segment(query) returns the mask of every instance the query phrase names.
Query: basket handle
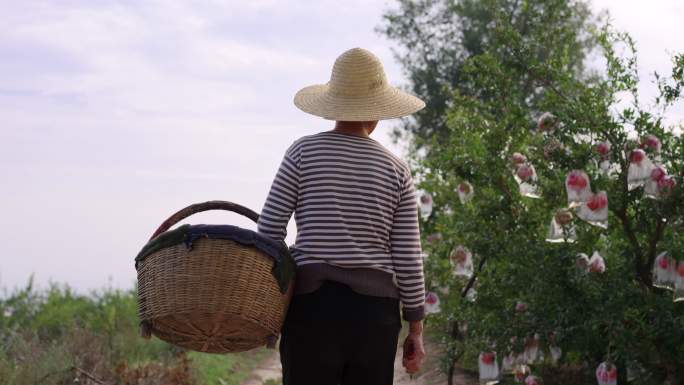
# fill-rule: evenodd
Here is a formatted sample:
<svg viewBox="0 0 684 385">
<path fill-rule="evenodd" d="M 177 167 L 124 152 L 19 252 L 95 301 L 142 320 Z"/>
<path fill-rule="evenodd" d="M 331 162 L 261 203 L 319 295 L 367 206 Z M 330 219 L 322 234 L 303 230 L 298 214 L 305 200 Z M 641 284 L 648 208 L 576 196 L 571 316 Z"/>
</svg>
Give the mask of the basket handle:
<svg viewBox="0 0 684 385">
<path fill-rule="evenodd" d="M 212 210 L 222 210 L 231 211 L 242 215 L 250 219 L 256 223 L 260 215 L 248 208 L 231 202 L 218 200 L 204 202 L 190 205 L 176 212 L 163 222 L 150 238 L 150 241 L 160 234 L 166 231 L 174 225 L 184 219 L 196 213 Z"/>
</svg>

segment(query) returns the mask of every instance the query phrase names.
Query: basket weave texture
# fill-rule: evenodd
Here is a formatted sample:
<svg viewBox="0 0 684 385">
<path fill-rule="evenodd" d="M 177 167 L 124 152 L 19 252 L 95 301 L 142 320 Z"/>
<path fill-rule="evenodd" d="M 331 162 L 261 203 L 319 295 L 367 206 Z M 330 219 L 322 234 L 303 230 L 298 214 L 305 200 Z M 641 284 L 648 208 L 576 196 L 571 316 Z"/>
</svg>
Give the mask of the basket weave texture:
<svg viewBox="0 0 684 385">
<path fill-rule="evenodd" d="M 271 342 L 280 332 L 292 295 L 294 285 L 290 284 L 286 292 L 282 293 L 273 272 L 275 259 L 254 246 L 249 246 L 227 239 L 200 238 L 194 241 L 191 249 L 182 243 L 163 248 L 148 255 L 137 264 L 139 312 L 143 334 L 150 333 L 168 342 L 192 350 L 211 353 L 221 353 L 246 351 Z M 159 228 L 168 227 L 189 213 L 218 208 L 234 211 L 236 204 L 220 201 L 212 201 L 191 206 L 176 213 Z M 255 221 L 258 215 L 252 212 L 251 218 Z M 163 232 L 158 230 L 153 237 Z"/>
</svg>

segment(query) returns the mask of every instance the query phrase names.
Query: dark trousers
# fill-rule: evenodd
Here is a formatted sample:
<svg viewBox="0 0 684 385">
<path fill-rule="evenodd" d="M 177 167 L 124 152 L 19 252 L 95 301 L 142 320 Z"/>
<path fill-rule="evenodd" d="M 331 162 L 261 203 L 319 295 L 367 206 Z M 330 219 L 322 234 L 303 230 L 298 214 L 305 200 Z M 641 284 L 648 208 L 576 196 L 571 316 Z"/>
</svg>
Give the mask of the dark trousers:
<svg viewBox="0 0 684 385">
<path fill-rule="evenodd" d="M 395 355 L 401 323 L 398 299 L 362 295 L 353 291 L 346 285 L 332 281 L 327 281 L 315 292 L 293 296 L 282 331 L 279 348 L 283 372 L 283 385 L 392 385 L 393 381 Z"/>
</svg>

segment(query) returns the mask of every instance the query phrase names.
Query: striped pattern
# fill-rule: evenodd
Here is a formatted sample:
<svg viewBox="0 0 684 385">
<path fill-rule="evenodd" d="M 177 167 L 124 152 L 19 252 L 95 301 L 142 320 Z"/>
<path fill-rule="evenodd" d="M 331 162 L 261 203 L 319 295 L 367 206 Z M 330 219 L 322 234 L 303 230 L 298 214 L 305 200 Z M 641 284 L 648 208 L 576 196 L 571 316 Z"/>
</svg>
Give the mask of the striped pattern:
<svg viewBox="0 0 684 385">
<path fill-rule="evenodd" d="M 258 232 L 279 240 L 285 239 L 287 224 L 294 210 L 298 232 L 293 255 L 298 266 L 309 264 L 324 263 L 347 268 L 372 268 L 394 274 L 404 311 L 422 311 L 425 295 L 423 265 L 419 233 L 416 194 L 409 168 L 406 164 L 373 139 L 327 131 L 298 139 L 292 144 L 283 158 L 258 221 Z"/>
</svg>

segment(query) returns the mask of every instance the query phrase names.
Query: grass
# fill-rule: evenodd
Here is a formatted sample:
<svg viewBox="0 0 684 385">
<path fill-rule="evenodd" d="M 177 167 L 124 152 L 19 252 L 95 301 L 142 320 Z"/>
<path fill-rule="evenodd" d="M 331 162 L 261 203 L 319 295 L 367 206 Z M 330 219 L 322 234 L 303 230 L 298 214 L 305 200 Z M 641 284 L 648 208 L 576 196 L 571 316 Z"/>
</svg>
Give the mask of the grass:
<svg viewBox="0 0 684 385">
<path fill-rule="evenodd" d="M 251 351 L 240 354 L 218 355 L 205 354 L 191 351 L 188 355 L 194 363 L 196 368 L 201 375 L 199 381 L 200 385 L 237 385 L 245 381 L 251 371 L 256 367 L 257 363 L 264 359 L 274 352 L 263 347 Z"/>
<path fill-rule="evenodd" d="M 31 281 L 24 287 L 0 298 L 0 385 L 62 384 L 78 382 L 93 383 L 93 379 L 109 384 L 237 385 L 245 379 L 257 363 L 273 352 L 263 348 L 237 354 L 217 355 L 188 352 L 157 339 L 145 340 L 138 336 L 137 300 L 135 290 L 106 289 L 85 295 L 78 294 L 65 285 L 52 285 L 46 289 L 36 291 Z"/>
</svg>

